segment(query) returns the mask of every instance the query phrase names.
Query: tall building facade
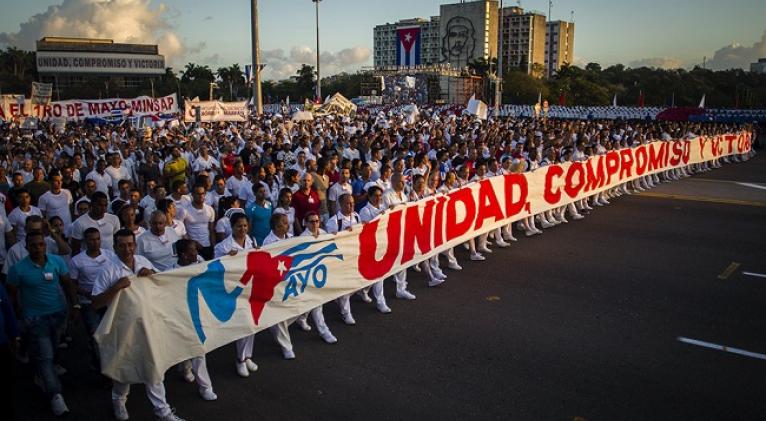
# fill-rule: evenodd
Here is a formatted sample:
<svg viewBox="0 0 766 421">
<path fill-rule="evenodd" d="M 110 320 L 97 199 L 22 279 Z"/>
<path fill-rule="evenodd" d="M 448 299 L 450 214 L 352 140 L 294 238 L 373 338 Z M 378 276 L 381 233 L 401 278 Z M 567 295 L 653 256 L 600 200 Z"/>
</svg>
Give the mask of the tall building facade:
<svg viewBox="0 0 766 421">
<path fill-rule="evenodd" d="M 480 0 L 443 5 L 440 6 L 440 34 L 441 52 L 440 63 L 449 63 L 452 68 L 463 68 L 470 62 L 479 59 L 489 60 L 497 55 L 498 25 L 498 0 Z"/>
<path fill-rule="evenodd" d="M 572 64 L 574 59 L 574 23 L 563 21 L 552 21 L 547 23 L 547 32 L 545 44 L 545 64 L 546 76 L 550 77 L 556 73 L 562 66 Z"/>
<path fill-rule="evenodd" d="M 525 70 L 528 74 L 537 73 L 535 76 L 543 76 L 542 72 L 545 65 L 546 18 L 542 13 L 532 11 L 526 12 L 521 7 L 504 7 L 501 13 L 502 25 L 502 32 L 500 36 L 502 45 L 500 50 L 503 57 L 504 69 L 515 68 Z"/>
<path fill-rule="evenodd" d="M 374 37 L 373 55 L 375 68 L 379 68 L 384 66 L 430 64 L 439 63 L 440 51 L 439 34 L 440 28 L 439 24 L 440 16 L 434 16 L 429 20 L 421 18 L 406 19 L 393 23 L 389 23 L 375 26 L 373 31 Z M 406 39 L 409 34 L 411 39 Z M 410 59 L 408 64 L 406 58 Z M 409 52 L 410 57 L 406 56 Z"/>
</svg>

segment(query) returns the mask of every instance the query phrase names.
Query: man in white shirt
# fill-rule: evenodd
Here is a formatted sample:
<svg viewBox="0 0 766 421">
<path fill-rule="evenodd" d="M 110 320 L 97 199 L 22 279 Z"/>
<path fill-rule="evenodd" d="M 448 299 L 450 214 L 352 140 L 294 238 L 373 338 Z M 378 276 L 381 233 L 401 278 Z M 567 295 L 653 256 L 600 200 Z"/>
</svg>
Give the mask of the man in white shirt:
<svg viewBox="0 0 766 421">
<path fill-rule="evenodd" d="M 362 222 L 365 223 L 369 222 L 376 218 L 381 214 L 385 212 L 386 208 L 383 201 L 383 190 L 378 186 L 371 186 L 367 193 L 368 201 L 366 206 L 360 210 L 359 215 Z M 391 309 L 387 305 L 384 294 L 383 287 L 384 278 L 373 284 L 370 288 L 376 302 L 376 306 L 379 311 L 384 314 L 391 313 Z"/>
<path fill-rule="evenodd" d="M 400 173 L 394 173 L 391 179 L 392 188 L 384 193 L 383 198 L 385 207 L 392 208 L 407 202 L 407 197 L 404 191 L 405 184 L 404 181 L 404 176 Z M 396 297 L 413 301 L 417 297 L 406 289 L 407 285 L 406 279 L 408 271 L 404 270 L 394 275 L 394 277 L 396 284 Z"/>
<path fill-rule="evenodd" d="M 354 210 L 355 201 L 352 195 L 348 193 L 344 193 L 338 199 L 340 210 L 334 216 L 329 218 L 326 223 L 326 229 L 328 233 L 336 234 L 341 231 L 345 230 L 349 230 L 355 225 L 361 223 L 361 218 Z M 348 325 L 355 325 L 355 320 L 351 312 L 350 303 L 350 298 L 352 294 L 347 294 L 338 298 L 337 302 L 341 310 L 341 315 L 344 322 Z M 370 302 L 370 298 L 367 296 L 365 301 Z"/>
<path fill-rule="evenodd" d="M 155 210 L 151 215 L 149 221 L 150 229 L 139 235 L 136 239 L 136 253 L 148 259 L 158 271 L 162 272 L 172 269 L 177 260 L 177 255 L 174 249 L 174 245 L 180 238 L 173 228 L 167 228 L 167 218 L 165 213 L 160 211 Z"/>
<path fill-rule="evenodd" d="M 16 201 L 18 206 L 12 210 L 8 216 L 8 219 L 12 226 L 15 237 L 19 243 L 24 243 L 26 234 L 24 228 L 28 217 L 34 215 L 42 216 L 40 209 L 31 205 L 31 196 L 28 190 L 23 188 L 16 191 Z"/>
<path fill-rule="evenodd" d="M 350 168 L 342 168 L 339 173 L 339 180 L 328 189 L 327 196 L 327 200 L 329 215 L 335 215 L 338 211 L 339 204 L 338 201 L 339 197 L 344 194 L 353 194 L 353 188 L 350 182 Z"/>
<path fill-rule="evenodd" d="M 270 219 L 271 231 L 267 237 L 263 240 L 263 246 L 293 237 L 289 232 L 289 223 L 287 215 L 280 213 L 274 213 Z M 297 317 L 277 324 L 269 328 L 272 334 L 282 349 L 283 357 L 289 360 L 294 359 L 295 357 L 288 328 L 291 323 L 297 319 Z"/>
<path fill-rule="evenodd" d="M 62 189 L 63 181 L 60 173 L 55 173 L 50 176 L 51 190 L 43 194 L 38 201 L 38 206 L 47 220 L 54 216 L 60 216 L 65 227 L 70 225 L 72 222 L 70 207 L 73 202 L 72 193 L 68 190 Z"/>
<path fill-rule="evenodd" d="M 118 217 L 114 215 L 106 213 L 108 202 L 108 198 L 103 192 L 97 191 L 92 195 L 90 209 L 88 213 L 81 216 L 73 222 L 71 233 L 70 232 L 72 253 L 76 254 L 80 252 L 81 242 L 84 238 L 84 232 L 87 228 L 92 227 L 98 229 L 101 234 L 101 247 L 109 250 L 113 250 L 113 237 L 120 227 L 120 223 Z"/>
<path fill-rule="evenodd" d="M 237 160 L 234 165 L 234 174 L 227 179 L 225 185 L 226 189 L 230 192 L 231 195 L 238 196 L 243 185 L 248 181 L 244 174 L 245 170 L 244 165 L 241 160 Z"/>
<path fill-rule="evenodd" d="M 197 185 L 193 188 L 192 197 L 192 203 L 186 208 L 186 212 L 184 212 L 183 219 L 189 238 L 198 242 L 201 247 L 198 253 L 207 260 L 213 259 L 213 248 L 215 236 L 215 212 L 211 206 L 205 204 L 206 188 L 201 185 Z"/>
<path fill-rule="evenodd" d="M 192 170 L 194 173 L 198 173 L 202 171 L 207 171 L 211 180 L 215 178 L 216 174 L 220 172 L 220 165 L 217 159 L 209 155 L 207 146 L 203 145 L 200 149 L 200 156 L 195 159 L 192 164 Z"/>
<path fill-rule="evenodd" d="M 131 283 L 130 277 L 136 275 L 140 277 L 149 276 L 157 271 L 146 258 L 139 255 L 135 255 L 136 245 L 133 232 L 127 229 L 120 229 L 114 235 L 113 241 L 116 258 L 110 260 L 104 267 L 97 278 L 92 291 L 93 299 L 93 306 L 97 309 L 109 305 L 119 293 L 123 289 L 130 287 Z M 164 382 L 145 386 L 147 395 L 153 406 L 155 415 L 161 420 L 168 421 L 183 421 L 174 414 L 166 399 Z M 131 385 L 113 381 L 112 400 L 115 418 L 122 421 L 130 419 L 125 406 Z"/>
<path fill-rule="evenodd" d="M 122 159 L 119 153 L 113 153 L 111 159 L 111 165 L 106 168 L 105 172 L 110 176 L 112 183 L 111 187 L 113 192 L 118 192 L 118 184 L 121 180 L 125 180 L 132 181 L 132 173 L 130 169 L 126 166 L 122 164 Z"/>
<path fill-rule="evenodd" d="M 106 168 L 106 164 L 103 159 L 99 159 L 96 164 L 96 168 L 86 175 L 86 180 L 93 180 L 96 184 L 96 190 L 104 193 L 105 194 L 109 195 L 110 191 L 108 190 L 112 189 L 113 181 L 110 175 L 105 172 Z"/>
</svg>

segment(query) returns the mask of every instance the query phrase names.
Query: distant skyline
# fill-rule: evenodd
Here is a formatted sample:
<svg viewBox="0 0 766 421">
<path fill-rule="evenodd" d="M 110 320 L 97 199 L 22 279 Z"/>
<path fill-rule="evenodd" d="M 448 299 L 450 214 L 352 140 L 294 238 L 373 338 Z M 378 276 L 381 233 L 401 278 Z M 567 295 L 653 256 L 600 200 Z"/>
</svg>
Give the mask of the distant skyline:
<svg viewBox="0 0 766 421">
<path fill-rule="evenodd" d="M 681 67 L 688 68 L 707 59 L 707 68 L 749 68 L 749 63 L 766 56 L 766 0 L 738 0 L 727 2 L 707 0 L 646 0 L 639 2 L 616 0 L 608 3 L 594 0 L 553 0 L 552 20 L 568 20 L 573 9 L 576 26 L 574 64 L 582 66 L 589 62 L 598 62 L 604 67 L 617 63 L 628 66 Z M 219 0 L 215 3 L 199 0 L 41 0 L 7 4 L 0 15 L 0 46 L 11 45 L 34 50 L 34 41 L 42 36 L 80 36 L 112 38 L 122 42 L 158 43 L 169 64 L 179 71 L 188 62 L 209 65 L 214 69 L 236 63 L 242 66 L 250 62 L 250 1 Z M 439 4 L 457 1 L 417 0 L 368 1 L 364 0 L 323 0 L 320 4 L 320 31 L 323 76 L 372 65 L 373 27 L 378 24 L 416 17 L 428 18 L 439 14 Z M 279 79 L 293 75 L 302 63 L 315 64 L 314 4 L 309 0 L 260 0 L 260 35 L 266 79 Z M 548 13 L 548 0 L 524 0 L 522 8 Z M 518 2 L 504 1 L 507 7 Z"/>
</svg>

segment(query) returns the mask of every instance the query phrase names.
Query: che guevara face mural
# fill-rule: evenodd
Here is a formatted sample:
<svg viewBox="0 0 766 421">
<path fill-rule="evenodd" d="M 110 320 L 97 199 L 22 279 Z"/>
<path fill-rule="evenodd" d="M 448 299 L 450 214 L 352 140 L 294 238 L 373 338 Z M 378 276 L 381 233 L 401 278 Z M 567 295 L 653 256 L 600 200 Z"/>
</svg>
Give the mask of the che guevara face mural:
<svg viewBox="0 0 766 421">
<path fill-rule="evenodd" d="M 455 66 L 464 66 L 473 55 L 476 43 L 474 25 L 468 18 L 457 16 L 450 19 L 446 25 L 446 31 L 442 41 L 442 62 L 448 62 Z"/>
</svg>

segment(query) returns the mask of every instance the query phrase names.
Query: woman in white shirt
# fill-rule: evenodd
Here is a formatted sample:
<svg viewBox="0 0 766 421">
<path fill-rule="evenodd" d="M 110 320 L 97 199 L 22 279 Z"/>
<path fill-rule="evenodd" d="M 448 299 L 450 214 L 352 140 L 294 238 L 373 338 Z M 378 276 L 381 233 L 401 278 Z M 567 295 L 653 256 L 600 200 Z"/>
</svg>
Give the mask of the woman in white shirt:
<svg viewBox="0 0 766 421">
<path fill-rule="evenodd" d="M 273 213 L 285 214 L 288 218 L 288 223 L 289 225 L 288 232 L 290 236 L 295 235 L 296 230 L 295 209 L 290 206 L 293 192 L 290 188 L 285 187 L 280 190 L 277 203 L 273 210 Z"/>
<path fill-rule="evenodd" d="M 241 252 L 257 248 L 255 241 L 248 235 L 249 229 L 249 222 L 247 216 L 241 213 L 235 213 L 231 218 L 232 233 L 224 240 L 216 245 L 214 249 L 214 257 L 219 258 L 226 255 L 233 256 Z M 243 377 L 248 377 L 250 372 L 256 371 L 259 367 L 252 360 L 252 352 L 254 340 L 254 335 L 250 335 L 236 341 L 237 360 L 236 365 L 237 373 Z"/>
<path fill-rule="evenodd" d="M 232 234 L 231 223 L 230 219 L 233 214 L 238 213 L 245 213 L 241 207 L 241 203 L 237 197 L 231 196 L 220 198 L 220 200 L 217 215 L 223 215 L 216 223 L 215 227 L 216 237 L 216 243 L 219 243 L 228 237 Z"/>
</svg>

